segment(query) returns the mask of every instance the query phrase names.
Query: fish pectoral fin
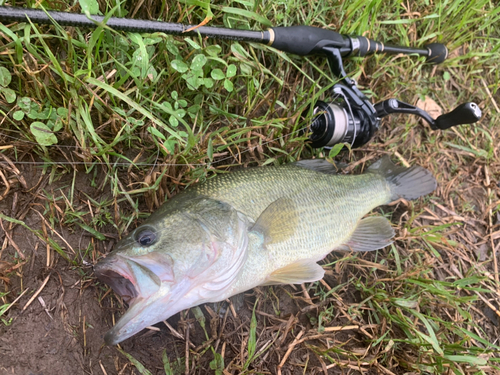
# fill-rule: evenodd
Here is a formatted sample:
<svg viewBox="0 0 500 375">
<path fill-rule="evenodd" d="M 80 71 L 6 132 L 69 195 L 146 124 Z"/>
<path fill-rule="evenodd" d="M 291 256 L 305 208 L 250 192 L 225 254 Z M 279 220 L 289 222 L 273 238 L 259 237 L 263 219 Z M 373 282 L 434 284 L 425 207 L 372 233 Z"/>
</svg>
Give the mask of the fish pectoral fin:
<svg viewBox="0 0 500 375">
<path fill-rule="evenodd" d="M 277 200 L 270 204 L 261 214 L 251 229 L 253 231 L 257 231 L 263 234 L 265 245 L 284 241 L 291 237 L 295 232 L 298 221 L 298 216 L 295 203 L 292 199 L 285 197 Z"/>
<path fill-rule="evenodd" d="M 337 250 L 341 250 L 363 252 L 381 249 L 389 245 L 393 242 L 392 238 L 394 237 L 395 233 L 389 221 L 383 217 L 368 217 L 360 221 L 346 244 L 345 244 L 335 249 Z"/>
<path fill-rule="evenodd" d="M 309 259 L 305 260 L 302 260 L 289 265 L 277 270 L 270 274 L 267 280 L 263 285 L 290 284 L 301 284 L 307 282 L 312 282 L 317 281 L 323 278 L 324 274 L 323 268 L 314 261 Z"/>
</svg>

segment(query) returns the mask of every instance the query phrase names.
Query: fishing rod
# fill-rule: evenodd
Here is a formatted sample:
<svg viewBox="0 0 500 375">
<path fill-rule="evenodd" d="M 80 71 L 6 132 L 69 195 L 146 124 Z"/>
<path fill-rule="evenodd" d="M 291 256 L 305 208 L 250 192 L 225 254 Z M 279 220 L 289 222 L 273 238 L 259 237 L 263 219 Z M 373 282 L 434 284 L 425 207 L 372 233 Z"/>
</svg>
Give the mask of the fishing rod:
<svg viewBox="0 0 500 375">
<path fill-rule="evenodd" d="M 263 31 L 256 31 L 153 21 L 91 15 L 0 6 L 0 22 L 32 22 L 38 24 L 50 24 L 57 23 L 63 26 L 95 28 L 104 25 L 118 31 L 149 33 L 159 32 L 179 36 L 197 36 L 265 44 L 282 51 L 302 56 L 318 54 L 327 56 L 332 74 L 341 79 L 332 88 L 333 98 L 332 102 L 317 101 L 312 110 L 312 121 L 308 128 L 310 144 L 313 148 L 330 147 L 340 143 L 347 143 L 354 147 L 359 147 L 367 143 L 379 128 L 381 118 L 391 114 L 411 114 L 419 116 L 429 123 L 433 130 L 440 129 L 444 130 L 457 125 L 475 123 L 483 116 L 477 104 L 470 102 L 462 104 L 453 110 L 434 119 L 425 111 L 417 107 L 393 98 L 374 104 L 359 90 L 355 81 L 347 76 L 343 66 L 342 57 L 361 56 L 383 53 L 388 54 L 400 54 L 424 56 L 428 63 L 439 64 L 448 57 L 448 51 L 445 45 L 438 43 L 432 43 L 420 48 L 390 45 L 361 36 L 343 35 L 333 31 L 310 26 L 273 27 Z"/>
</svg>

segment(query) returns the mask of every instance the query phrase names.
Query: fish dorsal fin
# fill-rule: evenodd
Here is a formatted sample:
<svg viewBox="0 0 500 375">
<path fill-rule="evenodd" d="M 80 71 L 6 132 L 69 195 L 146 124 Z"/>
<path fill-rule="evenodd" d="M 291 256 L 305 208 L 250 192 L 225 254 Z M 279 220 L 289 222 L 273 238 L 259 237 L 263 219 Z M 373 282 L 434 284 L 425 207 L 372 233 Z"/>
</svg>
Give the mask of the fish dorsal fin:
<svg viewBox="0 0 500 375">
<path fill-rule="evenodd" d="M 262 285 L 291 284 L 301 284 L 307 282 L 313 282 L 322 279 L 324 275 L 324 269 L 313 260 L 307 259 L 293 263 L 275 271 L 269 275 L 268 280 Z"/>
<path fill-rule="evenodd" d="M 339 169 L 345 168 L 346 165 L 342 163 L 337 163 L 333 164 L 323 159 L 309 159 L 307 160 L 303 160 L 293 163 L 296 166 L 307 169 L 327 174 L 336 174 Z"/>
<path fill-rule="evenodd" d="M 345 244 L 336 249 L 339 250 L 356 251 L 360 252 L 371 251 L 384 248 L 393 242 L 392 238 L 394 237 L 394 231 L 389 221 L 383 217 L 368 217 L 360 221 L 346 244 Z"/>
<path fill-rule="evenodd" d="M 263 234 L 264 238 L 264 244 L 278 243 L 286 240 L 293 235 L 297 227 L 298 217 L 295 203 L 292 199 L 285 197 L 277 200 L 270 204 L 261 214 L 252 228 L 252 231 L 257 231 Z"/>
</svg>

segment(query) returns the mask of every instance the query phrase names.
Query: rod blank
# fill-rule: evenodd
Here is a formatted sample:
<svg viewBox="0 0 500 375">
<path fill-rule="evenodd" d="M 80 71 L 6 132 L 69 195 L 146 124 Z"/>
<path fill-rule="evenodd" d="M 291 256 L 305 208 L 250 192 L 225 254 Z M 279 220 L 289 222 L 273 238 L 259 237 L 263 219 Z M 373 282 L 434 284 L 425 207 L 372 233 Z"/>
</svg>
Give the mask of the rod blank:
<svg viewBox="0 0 500 375">
<path fill-rule="evenodd" d="M 107 26 L 115 30 L 130 32 L 148 33 L 161 32 L 168 34 L 186 36 L 195 36 L 199 34 L 212 38 L 235 40 L 262 43 L 269 43 L 269 31 L 254 31 L 202 26 L 188 25 L 147 20 L 140 20 L 114 17 L 110 17 L 106 23 Z M 104 21 L 105 16 L 91 15 L 91 20 L 85 15 L 65 12 L 51 11 L 46 12 L 42 10 L 10 7 L 0 7 L 0 21 L 4 23 L 7 22 L 32 22 L 36 24 L 53 24 L 52 19 L 60 25 L 67 26 L 95 28 Z"/>
</svg>

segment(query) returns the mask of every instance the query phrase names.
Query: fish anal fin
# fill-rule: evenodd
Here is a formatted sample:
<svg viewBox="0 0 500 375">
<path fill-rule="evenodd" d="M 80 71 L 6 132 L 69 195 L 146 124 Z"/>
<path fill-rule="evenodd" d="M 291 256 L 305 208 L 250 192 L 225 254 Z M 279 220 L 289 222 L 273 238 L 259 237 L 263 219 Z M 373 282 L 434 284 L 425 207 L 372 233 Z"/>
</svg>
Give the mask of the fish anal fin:
<svg viewBox="0 0 500 375">
<path fill-rule="evenodd" d="M 342 250 L 362 252 L 378 250 L 390 245 L 393 241 L 392 239 L 395 233 L 389 221 L 383 217 L 369 217 L 361 220 L 347 242 L 335 250 Z"/>
<path fill-rule="evenodd" d="M 307 282 L 313 282 L 322 279 L 324 275 L 324 271 L 322 267 L 312 260 L 309 259 L 296 262 L 286 266 L 271 273 L 266 281 L 263 285 L 290 284 L 301 284 Z"/>
<path fill-rule="evenodd" d="M 252 231 L 257 231 L 263 234 L 265 244 L 277 243 L 289 239 L 295 232 L 297 226 L 298 220 L 297 212 L 295 204 L 292 199 L 284 197 L 277 200 L 270 204 L 261 214 L 252 228 Z"/>
</svg>

